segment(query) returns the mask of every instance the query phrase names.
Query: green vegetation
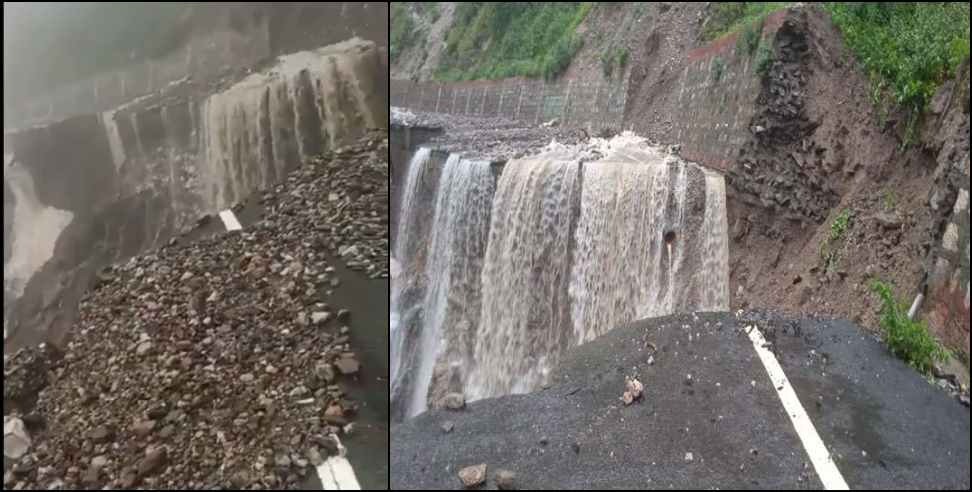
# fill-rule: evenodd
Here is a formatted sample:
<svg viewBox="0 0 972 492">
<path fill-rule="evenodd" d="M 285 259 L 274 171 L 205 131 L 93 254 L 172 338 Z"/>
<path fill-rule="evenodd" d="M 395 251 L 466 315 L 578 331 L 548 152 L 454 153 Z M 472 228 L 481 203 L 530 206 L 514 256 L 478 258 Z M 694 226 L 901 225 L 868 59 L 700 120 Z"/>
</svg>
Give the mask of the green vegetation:
<svg viewBox="0 0 972 492">
<path fill-rule="evenodd" d="M 446 39 L 446 51 L 436 77 L 445 80 L 495 79 L 518 76 L 554 78 L 562 73 L 583 45 L 583 41 L 575 32 L 577 27 L 586 17 L 594 4 L 589 2 L 522 3 L 515 2 L 464 2 L 457 5 L 454 23 Z M 615 56 L 614 62 L 621 61 Z"/>
<path fill-rule="evenodd" d="M 763 28 L 765 19 L 761 17 L 754 21 L 744 26 L 737 39 L 736 50 L 737 56 L 751 56 L 756 53 L 757 48 L 761 45 Z"/>
<path fill-rule="evenodd" d="M 758 75 L 763 76 L 767 75 L 772 65 L 773 59 L 773 53 L 772 48 L 765 43 L 760 43 L 759 47 L 756 53 L 755 62 L 755 70 Z"/>
<path fill-rule="evenodd" d="M 906 307 L 895 298 L 890 286 L 880 281 L 875 281 L 872 286 L 872 290 L 879 296 L 882 303 L 880 324 L 883 330 L 883 336 L 886 343 L 894 354 L 922 373 L 927 374 L 931 371 L 933 363 L 945 360 L 949 354 L 929 332 L 925 323 L 912 321 L 908 318 Z"/>
<path fill-rule="evenodd" d="M 721 57 L 717 57 L 713 60 L 712 71 L 712 75 L 714 83 L 720 82 L 724 73 L 726 67 L 724 62 Z"/>
<path fill-rule="evenodd" d="M 895 210 L 897 203 L 897 196 L 894 191 L 889 189 L 890 190 L 885 190 L 882 194 L 882 200 L 883 206 L 886 212 L 891 212 Z"/>
<path fill-rule="evenodd" d="M 403 50 L 411 46 L 416 39 L 415 32 L 415 23 L 405 3 L 391 3 L 390 40 L 389 52 L 392 58 L 399 56 Z"/>
<path fill-rule="evenodd" d="M 827 8 L 836 24 L 841 30 L 848 46 L 855 54 L 867 72 L 879 96 L 873 99 L 881 99 L 890 94 L 896 104 L 910 111 L 913 119 L 920 115 L 941 83 L 952 75 L 960 64 L 969 57 L 970 41 L 970 10 L 968 2 L 897 2 L 879 3 L 875 2 L 849 3 L 827 3 Z"/>
<path fill-rule="evenodd" d="M 710 41 L 731 33 L 737 32 L 744 28 L 759 23 L 761 33 L 762 22 L 768 14 L 790 7 L 794 2 L 719 2 L 713 4 L 710 19 L 704 27 L 702 36 L 705 41 Z M 752 51 L 756 50 L 754 45 Z"/>
<path fill-rule="evenodd" d="M 622 73 L 627 64 L 629 54 L 627 48 L 621 47 L 619 48 L 608 48 L 603 52 L 601 57 L 602 69 L 606 77 L 611 78 L 613 75 L 616 68 L 620 74 Z"/>
<path fill-rule="evenodd" d="M 832 271 L 838 267 L 841 259 L 840 251 L 847 233 L 850 229 L 852 217 L 849 209 L 845 209 L 835 218 L 830 227 L 830 234 L 826 240 L 821 246 L 821 258 L 824 263 L 824 267 L 825 271 Z"/>
</svg>

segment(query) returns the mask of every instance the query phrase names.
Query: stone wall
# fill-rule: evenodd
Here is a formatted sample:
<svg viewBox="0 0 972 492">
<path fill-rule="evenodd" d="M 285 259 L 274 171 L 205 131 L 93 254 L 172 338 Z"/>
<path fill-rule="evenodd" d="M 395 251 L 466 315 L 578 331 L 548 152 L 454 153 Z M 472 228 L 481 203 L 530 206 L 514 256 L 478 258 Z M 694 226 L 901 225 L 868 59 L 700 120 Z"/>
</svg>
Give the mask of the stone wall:
<svg viewBox="0 0 972 492">
<path fill-rule="evenodd" d="M 970 194 L 969 190 L 970 176 L 970 161 L 968 153 L 964 160 L 955 162 L 956 167 L 960 167 L 965 181 L 959 185 L 958 195 L 955 201 L 951 216 L 941 240 L 941 246 L 936 256 L 935 265 L 929 279 L 929 296 L 928 319 L 933 330 L 952 349 L 968 358 L 970 342 L 970 277 L 969 273 L 970 255 Z"/>
</svg>

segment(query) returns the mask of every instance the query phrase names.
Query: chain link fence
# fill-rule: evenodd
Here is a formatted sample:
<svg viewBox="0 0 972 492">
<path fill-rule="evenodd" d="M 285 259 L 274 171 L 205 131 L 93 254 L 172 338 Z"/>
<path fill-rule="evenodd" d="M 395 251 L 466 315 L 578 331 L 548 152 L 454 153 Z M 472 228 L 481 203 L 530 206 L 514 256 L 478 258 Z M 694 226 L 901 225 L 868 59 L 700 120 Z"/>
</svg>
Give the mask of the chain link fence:
<svg viewBox="0 0 972 492">
<path fill-rule="evenodd" d="M 556 119 L 563 125 L 599 127 L 620 127 L 624 112 L 627 88 L 627 81 L 589 83 L 570 80 L 551 83 L 541 80 L 507 79 L 508 80 L 446 83 L 391 80 L 391 105 L 408 110 L 456 115 L 486 117 L 502 117 L 531 124 L 540 124 Z"/>
</svg>

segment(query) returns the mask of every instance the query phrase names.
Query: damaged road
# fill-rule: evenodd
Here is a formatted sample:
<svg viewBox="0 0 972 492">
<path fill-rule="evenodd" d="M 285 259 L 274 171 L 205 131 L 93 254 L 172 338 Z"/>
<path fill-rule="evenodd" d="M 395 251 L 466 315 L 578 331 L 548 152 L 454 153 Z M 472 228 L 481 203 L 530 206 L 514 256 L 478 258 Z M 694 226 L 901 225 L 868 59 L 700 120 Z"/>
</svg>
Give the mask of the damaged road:
<svg viewBox="0 0 972 492">
<path fill-rule="evenodd" d="M 791 320 L 772 315 L 699 314 L 644 320 L 612 331 L 595 341 L 572 350 L 559 366 L 552 386 L 535 393 L 471 402 L 461 411 L 434 410 L 392 427 L 392 487 L 396 489 L 462 489 L 459 471 L 472 466 L 487 465 L 485 488 L 496 489 L 499 470 L 504 470 L 503 486 L 514 473 L 516 489 L 636 489 L 640 488 L 821 489 L 824 485 L 779 397 L 785 384 L 770 378 L 745 329 L 754 326 L 761 332 L 839 473 L 850 488 L 969 488 L 969 409 L 890 355 L 885 346 L 847 321 Z M 643 384 L 642 398 L 627 406 L 622 400 L 626 378 L 635 378 Z"/>
</svg>

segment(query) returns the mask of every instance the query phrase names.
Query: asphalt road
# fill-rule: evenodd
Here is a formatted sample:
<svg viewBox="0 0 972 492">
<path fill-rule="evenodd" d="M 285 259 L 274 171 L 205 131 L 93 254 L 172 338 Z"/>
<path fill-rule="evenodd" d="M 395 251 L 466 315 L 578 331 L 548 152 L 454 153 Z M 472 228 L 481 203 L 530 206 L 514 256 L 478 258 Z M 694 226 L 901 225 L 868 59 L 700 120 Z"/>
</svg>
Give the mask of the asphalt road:
<svg viewBox="0 0 972 492">
<path fill-rule="evenodd" d="M 487 484 L 481 488 L 496 489 L 495 472 L 501 468 L 515 472 L 517 489 L 649 489 L 664 488 L 819 489 L 823 486 L 744 328 L 755 324 L 765 336 L 815 428 L 848 485 L 854 489 L 969 488 L 969 410 L 891 356 L 881 343 L 848 322 L 811 320 L 793 321 L 761 314 L 670 317 L 633 323 L 571 352 L 560 365 L 553 386 L 535 393 L 474 402 L 461 412 L 433 411 L 392 427 L 391 448 L 392 489 L 462 489 L 457 473 L 463 467 L 485 463 L 489 467 Z M 636 376 L 645 386 L 645 398 L 626 408 L 620 400 L 626 376 Z M 449 434 L 440 427 L 448 420 L 455 423 Z"/>
</svg>

